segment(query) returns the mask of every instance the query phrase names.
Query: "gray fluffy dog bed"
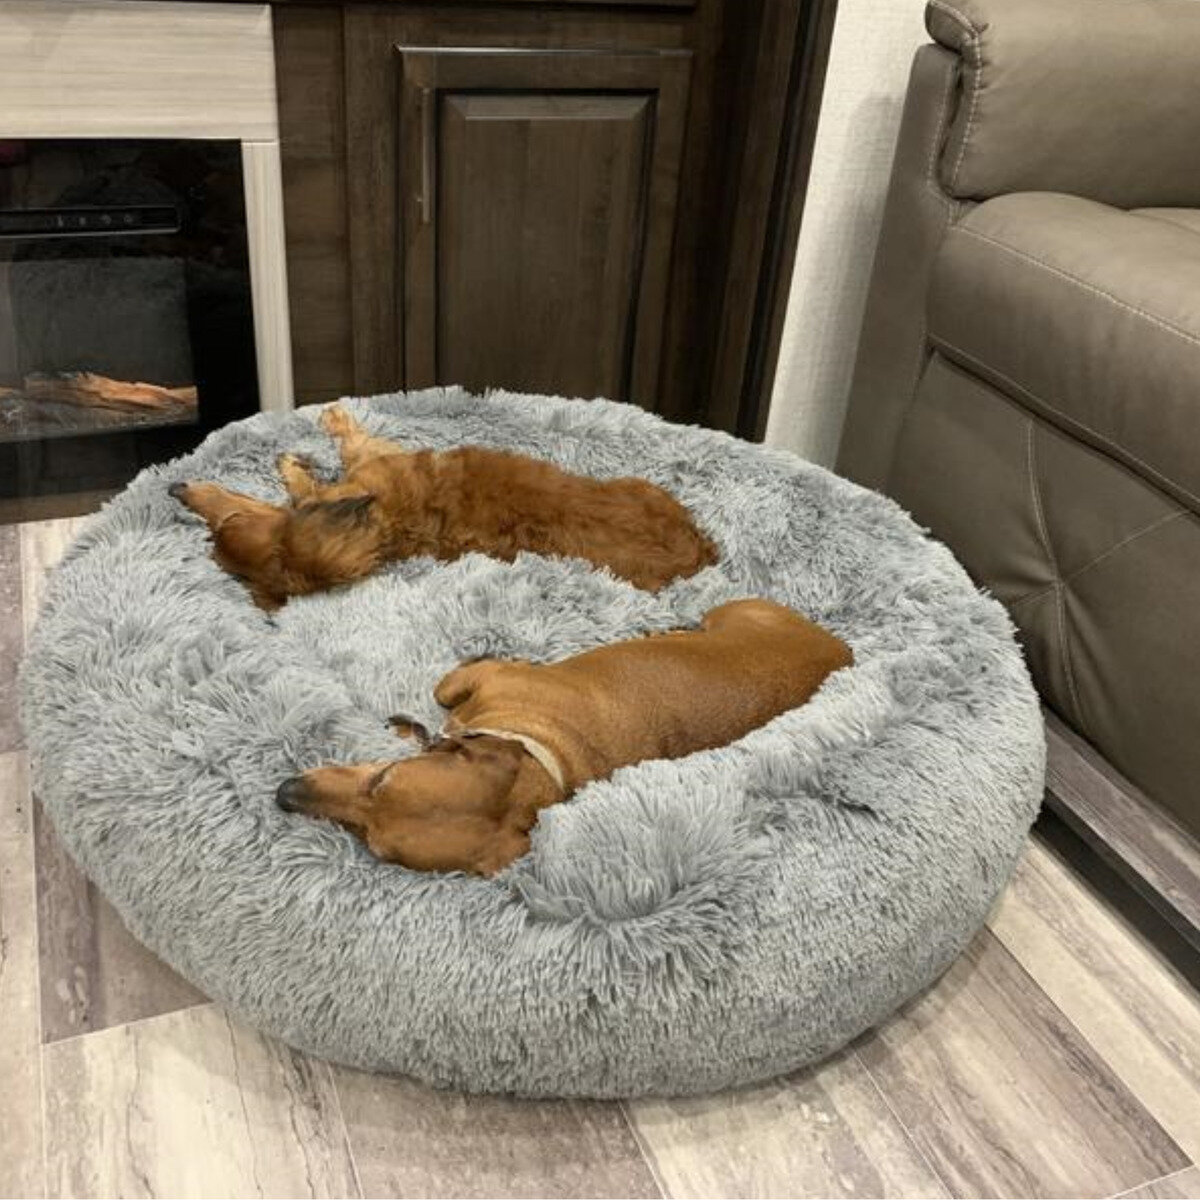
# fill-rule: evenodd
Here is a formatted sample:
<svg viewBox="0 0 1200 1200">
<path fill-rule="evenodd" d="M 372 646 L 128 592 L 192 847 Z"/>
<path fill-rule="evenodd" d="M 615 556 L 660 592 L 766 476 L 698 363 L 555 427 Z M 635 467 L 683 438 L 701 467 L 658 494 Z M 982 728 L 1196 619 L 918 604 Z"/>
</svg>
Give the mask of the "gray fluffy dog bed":
<svg viewBox="0 0 1200 1200">
<path fill-rule="evenodd" d="M 54 576 L 23 672 L 23 710 L 37 792 L 67 845 L 138 937 L 212 997 L 292 1045 L 339 1061 L 465 1089 L 567 1097 L 695 1093 L 758 1080 L 827 1055 L 936 978 L 973 936 L 1010 874 L 1042 795 L 1043 743 L 1039 710 L 1006 614 L 893 504 L 809 464 L 710 432 L 676 427 L 624 405 L 441 390 L 347 403 L 369 430 L 423 447 L 475 443 L 527 451 L 584 474 L 641 474 L 675 492 L 720 543 L 722 563 L 653 596 L 579 562 L 524 556 L 511 565 L 475 555 L 447 565 L 412 559 L 342 592 L 295 600 L 270 617 L 210 560 L 205 526 L 166 494 L 169 482 L 199 477 L 281 501 L 275 456 L 292 448 L 334 471 L 334 446 L 316 425 L 317 410 L 256 417 L 222 429 L 191 456 L 146 472 L 87 526 Z M 431 688 L 457 662 L 480 654 L 553 659 L 615 640 L 695 622 L 711 606 L 744 595 L 769 595 L 830 626 L 853 644 L 857 665 L 832 677 L 814 700 L 725 749 L 628 768 L 541 816 L 531 853 L 495 879 L 417 874 L 375 862 L 354 838 L 331 825 L 281 812 L 272 799 L 280 780 L 310 765 L 411 753 L 384 725 L 398 711 L 439 724 Z"/>
</svg>

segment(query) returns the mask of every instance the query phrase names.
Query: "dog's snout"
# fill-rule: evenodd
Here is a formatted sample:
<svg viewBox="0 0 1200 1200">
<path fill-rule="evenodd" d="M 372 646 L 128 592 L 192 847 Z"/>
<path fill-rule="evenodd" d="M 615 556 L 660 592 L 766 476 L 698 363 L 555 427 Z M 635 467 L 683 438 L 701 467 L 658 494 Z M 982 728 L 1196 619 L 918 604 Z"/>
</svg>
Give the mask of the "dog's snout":
<svg viewBox="0 0 1200 1200">
<path fill-rule="evenodd" d="M 169 486 L 167 490 L 169 495 L 176 500 L 182 500 L 187 492 L 188 484 L 183 481 L 177 481 Z"/>
<path fill-rule="evenodd" d="M 286 780 L 280 785 L 276 793 L 276 804 L 285 811 L 293 813 L 301 811 L 308 797 L 308 790 L 307 783 L 301 775 Z"/>
</svg>

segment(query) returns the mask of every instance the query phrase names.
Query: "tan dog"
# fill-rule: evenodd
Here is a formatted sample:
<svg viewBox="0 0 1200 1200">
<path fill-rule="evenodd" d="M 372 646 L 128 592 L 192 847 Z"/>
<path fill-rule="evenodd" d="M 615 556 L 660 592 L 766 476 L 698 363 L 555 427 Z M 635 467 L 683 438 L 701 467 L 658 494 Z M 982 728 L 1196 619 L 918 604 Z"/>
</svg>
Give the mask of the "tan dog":
<svg viewBox="0 0 1200 1200">
<path fill-rule="evenodd" d="M 613 644 L 552 664 L 483 660 L 460 666 L 443 678 L 434 692 L 438 702 L 450 710 L 443 738 L 427 743 L 424 753 L 399 761 L 319 768 L 284 782 L 276 797 L 282 809 L 335 820 L 361 837 L 378 858 L 419 870 L 466 871 L 490 876 L 529 850 L 529 835 L 541 809 L 565 799 L 587 783 L 644 760 L 680 757 L 731 742 L 806 701 L 831 672 L 852 663 L 852 652 L 842 640 L 778 603 L 754 599 L 727 603 L 707 613 L 698 630 L 667 633 Z"/>
<path fill-rule="evenodd" d="M 444 452 L 408 450 L 394 442 L 369 436 L 344 410 L 337 406 L 322 413 L 322 426 L 338 441 L 345 475 L 338 483 L 323 483 L 294 455 L 281 456 L 279 467 L 292 504 L 283 508 L 207 483 L 176 483 L 168 491 L 207 521 L 214 541 L 214 557 L 224 569 L 244 580 L 258 606 L 273 610 L 292 597 L 359 580 L 386 561 L 422 555 L 448 560 L 473 551 L 510 561 L 521 551 L 577 557 L 607 568 L 636 586 L 654 592 L 673 579 L 692 575 L 717 560 L 716 548 L 679 502 L 661 488 L 638 478 L 599 480 L 570 474 L 549 463 L 521 455 L 469 445 Z"/>
</svg>

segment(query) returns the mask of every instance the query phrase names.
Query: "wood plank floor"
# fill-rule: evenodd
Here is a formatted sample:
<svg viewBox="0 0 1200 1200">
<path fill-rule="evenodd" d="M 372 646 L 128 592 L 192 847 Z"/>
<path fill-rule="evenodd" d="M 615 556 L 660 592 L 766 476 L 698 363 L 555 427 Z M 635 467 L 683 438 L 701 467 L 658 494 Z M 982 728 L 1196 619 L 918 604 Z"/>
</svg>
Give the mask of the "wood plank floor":
<svg viewBox="0 0 1200 1200">
<path fill-rule="evenodd" d="M 617 1104 L 531 1103 L 437 1093 L 410 1081 L 368 1076 L 309 1059 L 239 1024 L 144 950 L 66 856 L 30 794 L 13 693 L 16 663 L 42 595 L 45 574 L 68 544 L 79 522 L 49 522 L 0 530 L 0 1196 L 479 1196 L 1200 1197 L 1200 998 L 1184 977 L 1045 841 L 1035 837 L 1013 884 L 967 955 L 928 993 L 827 1063 L 754 1088 L 709 1098 Z"/>
</svg>

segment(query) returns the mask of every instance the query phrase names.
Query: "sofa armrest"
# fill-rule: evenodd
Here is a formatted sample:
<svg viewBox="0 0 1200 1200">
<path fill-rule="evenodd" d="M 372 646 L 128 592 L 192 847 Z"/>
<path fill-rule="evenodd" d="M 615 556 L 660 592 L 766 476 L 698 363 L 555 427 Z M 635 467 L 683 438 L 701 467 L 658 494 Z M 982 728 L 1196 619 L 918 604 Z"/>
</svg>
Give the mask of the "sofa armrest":
<svg viewBox="0 0 1200 1200">
<path fill-rule="evenodd" d="M 863 485 L 886 492 L 897 442 L 915 391 L 928 359 L 926 301 L 934 259 L 948 228 L 964 207 L 947 197 L 937 179 L 938 154 L 947 137 L 957 73 L 956 56 L 938 45 L 925 45 L 916 54 L 907 93 L 869 291 L 837 463 L 838 472 Z"/>
<path fill-rule="evenodd" d="M 960 99 L 940 166 L 942 185 L 957 199 L 981 199 L 1016 191 L 1065 191 L 1125 208 L 1145 206 L 1200 207 L 1200 4 L 1194 0 L 929 0 L 925 17 L 930 35 L 961 57 Z"/>
</svg>

